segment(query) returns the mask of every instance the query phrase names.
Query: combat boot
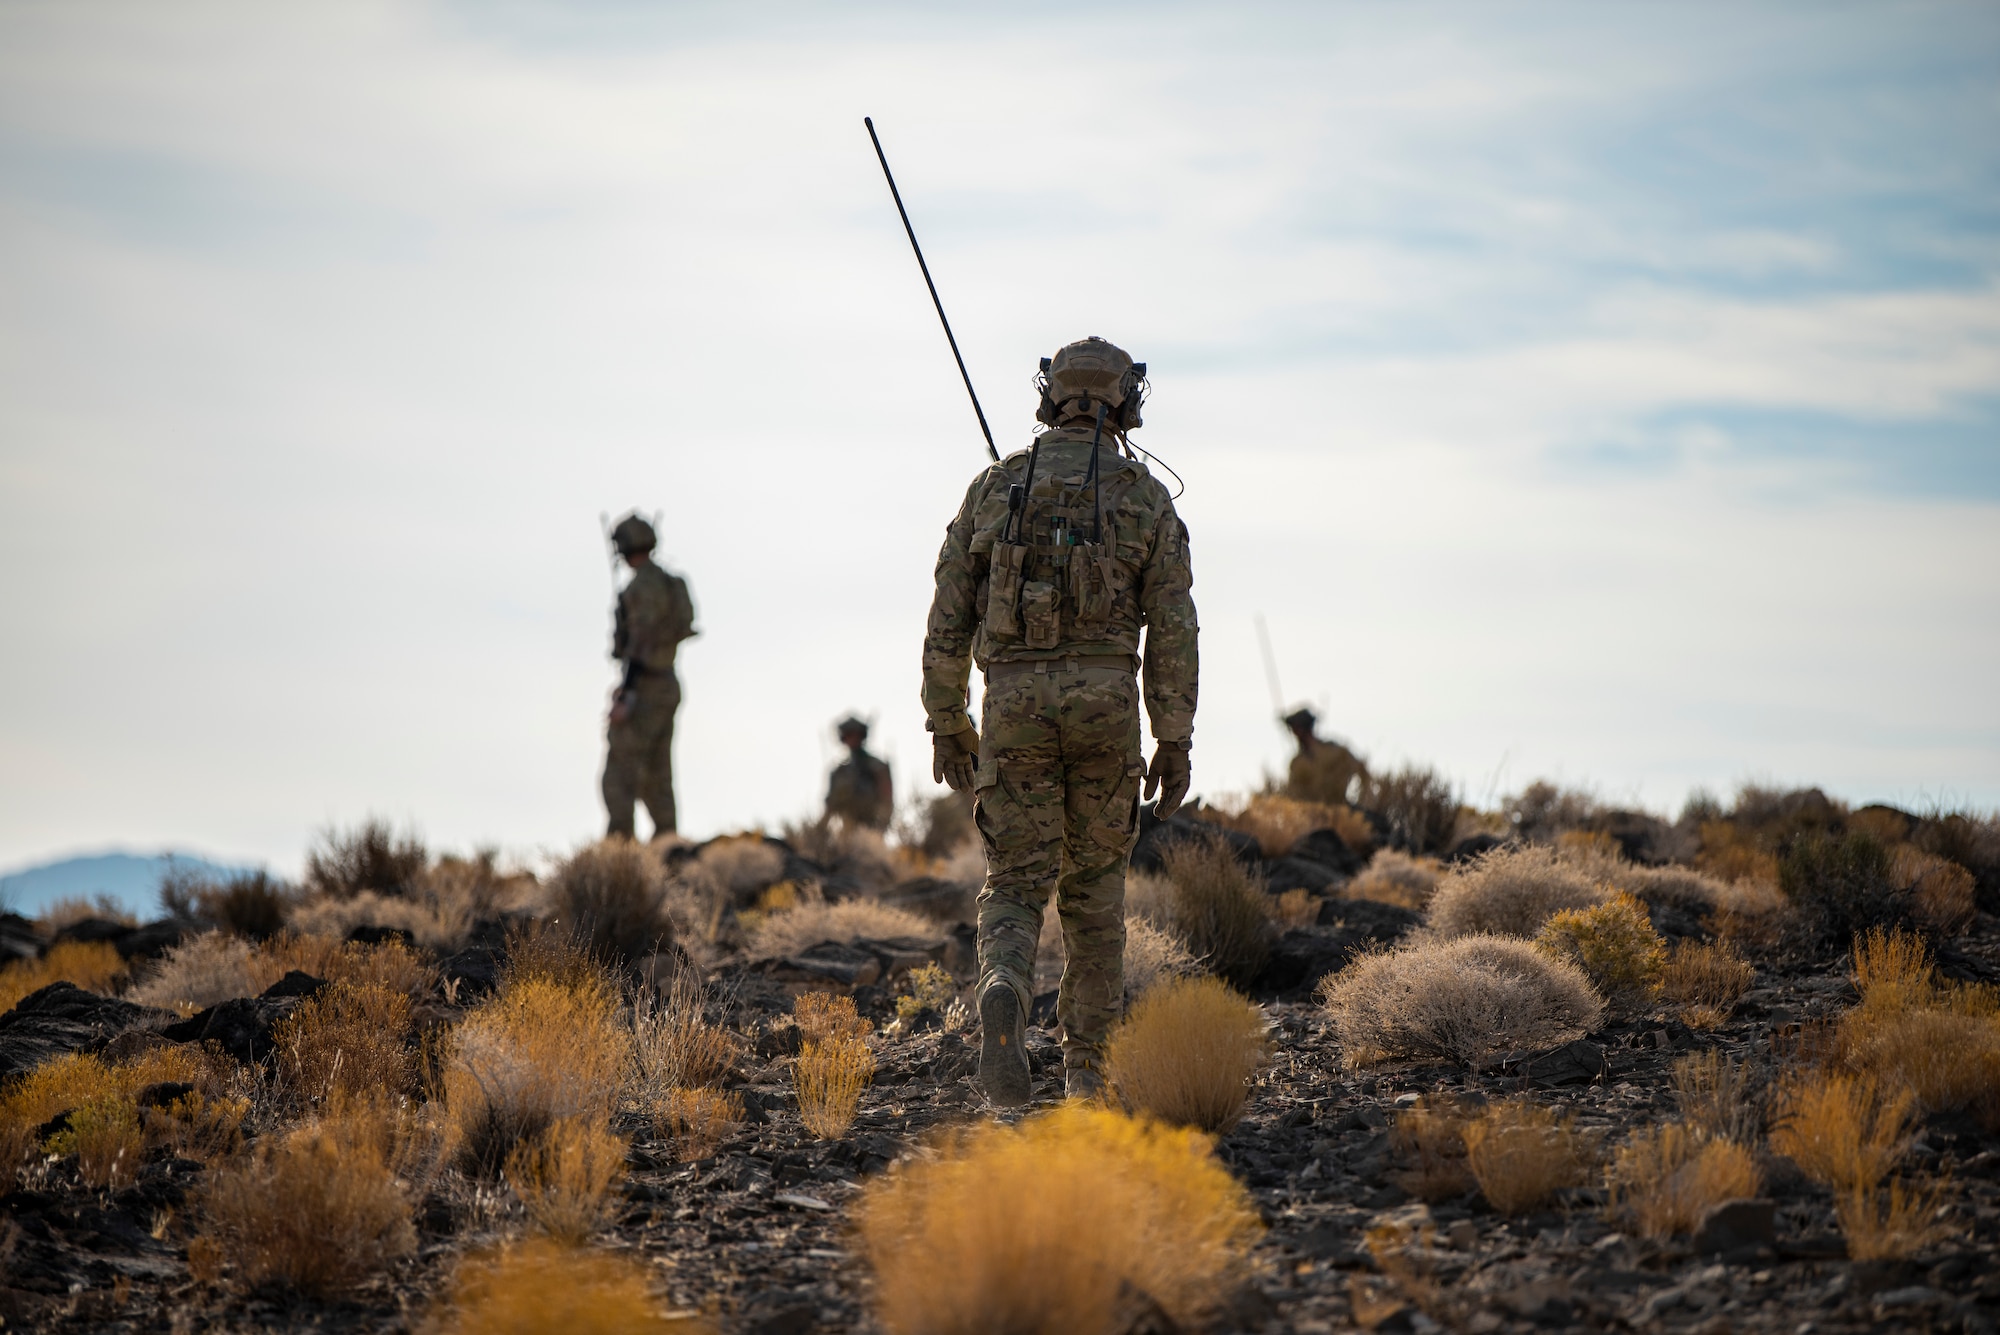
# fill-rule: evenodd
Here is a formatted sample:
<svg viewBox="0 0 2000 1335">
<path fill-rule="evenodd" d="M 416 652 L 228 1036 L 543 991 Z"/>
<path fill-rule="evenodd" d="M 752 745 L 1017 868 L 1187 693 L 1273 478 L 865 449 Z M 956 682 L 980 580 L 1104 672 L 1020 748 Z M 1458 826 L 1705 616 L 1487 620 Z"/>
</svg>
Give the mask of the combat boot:
<svg viewBox="0 0 2000 1335">
<path fill-rule="evenodd" d="M 983 1036 L 979 1073 L 980 1082 L 989 1100 L 998 1106 L 1017 1107 L 1030 1102 L 1032 1090 L 1031 1077 L 1025 1044 L 1025 1018 L 1018 996 L 1009 984 L 997 981 L 981 996 L 979 1007 Z"/>
<path fill-rule="evenodd" d="M 1106 1084 L 1103 1074 L 1102 1054 L 1097 1052 L 1065 1052 L 1065 1096 L 1072 1100 L 1102 1101 L 1106 1095 Z"/>
</svg>

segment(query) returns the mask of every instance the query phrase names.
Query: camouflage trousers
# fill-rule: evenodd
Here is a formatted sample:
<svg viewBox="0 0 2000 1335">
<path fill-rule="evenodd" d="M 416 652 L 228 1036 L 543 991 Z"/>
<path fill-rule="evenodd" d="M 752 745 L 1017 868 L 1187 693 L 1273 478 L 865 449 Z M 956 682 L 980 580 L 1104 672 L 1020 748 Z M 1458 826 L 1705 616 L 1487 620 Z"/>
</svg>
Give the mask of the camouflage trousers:
<svg viewBox="0 0 2000 1335">
<path fill-rule="evenodd" d="M 643 800 L 654 825 L 654 834 L 674 832 L 677 827 L 671 756 L 674 723 L 681 696 L 678 680 L 672 673 L 640 676 L 633 689 L 630 709 L 622 720 L 611 722 L 607 730 L 607 755 L 600 788 L 608 815 L 608 835 L 635 836 L 635 801 Z"/>
<path fill-rule="evenodd" d="M 1093 1055 L 1101 1048 L 1123 1002 L 1124 900 L 1127 862 L 1136 834 L 1141 766 L 1137 683 L 1131 671 L 1109 667 L 1068 667 L 1058 660 L 1047 672 L 1011 667 L 987 674 L 975 812 L 989 871 L 978 901 L 979 993 L 998 981 L 1013 987 L 1026 1011 L 1032 998 L 1035 961 L 1045 909 L 1053 892 L 1064 939 L 1065 965 L 1057 1001 L 1067 1060 Z"/>
</svg>

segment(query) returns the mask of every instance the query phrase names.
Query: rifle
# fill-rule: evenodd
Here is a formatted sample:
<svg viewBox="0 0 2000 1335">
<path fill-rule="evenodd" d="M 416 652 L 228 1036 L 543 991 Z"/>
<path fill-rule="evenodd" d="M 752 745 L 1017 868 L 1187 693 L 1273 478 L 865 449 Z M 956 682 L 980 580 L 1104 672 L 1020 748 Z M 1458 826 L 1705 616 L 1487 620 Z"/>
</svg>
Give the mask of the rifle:
<svg viewBox="0 0 2000 1335">
<path fill-rule="evenodd" d="M 999 456 L 988 425 L 919 245 L 870 117 L 864 117 L 864 121 L 908 237 L 975 411 L 991 460 L 998 462 Z"/>
<path fill-rule="evenodd" d="M 1254 617 L 1275 716 L 1282 720 L 1286 712 L 1274 653 L 1272 649 L 1264 616 L 1260 611 Z"/>
</svg>

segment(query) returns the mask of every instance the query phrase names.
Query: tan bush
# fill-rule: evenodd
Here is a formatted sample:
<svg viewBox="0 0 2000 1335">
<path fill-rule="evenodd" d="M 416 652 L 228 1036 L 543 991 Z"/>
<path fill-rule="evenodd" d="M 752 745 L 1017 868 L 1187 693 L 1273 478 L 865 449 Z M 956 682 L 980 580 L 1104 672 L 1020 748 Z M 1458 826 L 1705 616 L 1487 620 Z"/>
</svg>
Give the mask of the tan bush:
<svg viewBox="0 0 2000 1335">
<path fill-rule="evenodd" d="M 813 991 L 803 993 L 794 998 L 793 1010 L 795 1022 L 805 1038 L 816 1040 L 832 1038 L 863 1038 L 870 1032 L 871 1024 L 859 1016 L 853 998 L 843 994 Z"/>
<path fill-rule="evenodd" d="M 1623 1216 L 1643 1236 L 1658 1238 L 1691 1231 L 1710 1207 L 1730 1199 L 1757 1197 L 1762 1183 L 1752 1151 L 1731 1141 L 1705 1139 L 1679 1122 L 1636 1131 L 1616 1153 L 1608 1178 L 1613 1212 Z"/>
<path fill-rule="evenodd" d="M 1732 821 L 1704 821 L 1700 827 L 1700 850 L 1695 859 L 1695 867 L 1724 881 L 1739 884 L 1754 884 L 1776 891 L 1779 878 L 1779 864 L 1774 851 L 1762 845 L 1751 831 L 1741 828 Z"/>
<path fill-rule="evenodd" d="M 1900 891 L 1911 896 L 1913 916 L 1924 925 L 1941 934 L 1955 933 L 1972 921 L 1976 911 L 1976 886 L 1972 874 L 1962 866 L 1904 843 L 1891 850 L 1889 873 L 1891 883 Z"/>
<path fill-rule="evenodd" d="M 663 1317 L 649 1289 L 649 1272 L 641 1262 L 611 1253 L 574 1250 L 547 1239 L 538 1239 L 469 1257 L 457 1269 L 449 1299 L 424 1330 L 432 1335 L 665 1335 L 713 1335 L 714 1326 L 698 1317 Z"/>
<path fill-rule="evenodd" d="M 368 890 L 390 896 L 406 894 L 428 865 L 429 853 L 414 832 L 398 836 L 388 823 L 372 817 L 350 831 L 331 828 L 322 831 L 307 859 L 305 887 L 312 892 L 345 899 Z"/>
<path fill-rule="evenodd" d="M 635 1094 L 643 1101 L 652 1101 L 671 1089 L 689 1089 L 712 1085 L 730 1072 L 742 1054 L 742 1046 L 733 1035 L 706 1020 L 707 992 L 699 976 L 690 969 L 676 973 L 664 996 L 646 995 L 634 1006 L 634 1058 Z"/>
<path fill-rule="evenodd" d="M 1751 1148 L 1757 1143 L 1763 1130 L 1764 1112 L 1759 1083 L 1748 1063 L 1731 1061 L 1714 1048 L 1677 1058 L 1671 1073 L 1671 1082 L 1684 1123 L 1706 1138 L 1728 1140 Z"/>
<path fill-rule="evenodd" d="M 1665 999 L 1685 1005 L 1728 1009 L 1747 992 L 1755 979 L 1755 969 L 1742 958 L 1733 943 L 1726 941 L 1706 943 L 1683 940 L 1676 943 L 1669 956 L 1661 977 L 1661 992 Z"/>
<path fill-rule="evenodd" d="M 1126 920 L 1126 944 L 1124 956 L 1124 981 L 1127 998 L 1138 999 L 1166 980 L 1191 976 L 1199 971 L 1199 962 L 1179 938 L 1142 917 L 1129 914 Z"/>
<path fill-rule="evenodd" d="M 505 1161 L 504 1173 L 531 1220 L 553 1239 L 574 1245 L 581 1243 L 605 1223 L 615 1203 L 610 1194 L 612 1186 L 625 1175 L 627 1142 L 587 1116 L 557 1119 L 537 1135 L 516 1145 Z"/>
<path fill-rule="evenodd" d="M 1475 1110 L 1451 1096 L 1432 1096 L 1397 1114 L 1392 1131 L 1392 1145 L 1409 1165 L 1395 1180 L 1414 1196 L 1432 1202 L 1454 1198 L 1472 1190 L 1476 1184 L 1469 1168 L 1464 1133 L 1467 1125 L 1477 1114 Z"/>
<path fill-rule="evenodd" d="M 338 1093 L 361 1094 L 376 1092 L 398 1095 L 410 1092 L 414 1077 L 414 1058 L 406 1043 L 410 1028 L 410 1002 L 407 994 L 376 984 L 343 982 L 329 985 L 317 995 L 303 1001 L 272 1030 L 281 1076 L 300 1096 L 313 1101 Z"/>
<path fill-rule="evenodd" d="M 1255 837 L 1265 858 L 1276 858 L 1288 854 L 1302 837 L 1317 830 L 1332 829 L 1341 834 L 1344 843 L 1350 842 L 1342 826 L 1352 829 L 1356 820 L 1366 830 L 1366 821 L 1349 807 L 1300 799 L 1266 791 L 1253 795 L 1236 808 L 1206 808 L 1203 818 Z"/>
<path fill-rule="evenodd" d="M 1207 968 L 1239 986 L 1249 986 L 1268 960 L 1273 933 L 1269 899 L 1258 879 L 1234 855 L 1228 843 L 1219 837 L 1180 840 L 1166 847 L 1162 864 L 1170 889 L 1170 920 L 1174 932 Z"/>
<path fill-rule="evenodd" d="M 45 905 L 35 920 L 38 931 L 45 937 L 51 937 L 63 928 L 91 919 L 100 919 L 136 927 L 138 919 L 117 899 L 107 893 L 88 898 L 79 896 L 60 898 Z"/>
<path fill-rule="evenodd" d="M 1212 1159 L 1209 1138 L 1078 1104 L 1009 1127 L 988 1123 L 945 1135 L 932 1155 L 905 1161 L 869 1184 L 855 1212 L 861 1252 L 874 1273 L 877 1316 L 891 1335 L 989 1335 L 996 1331 L 1115 1335 L 1129 1328 L 1129 1305 L 1138 1294 L 1155 1301 L 1176 1330 L 1202 1329 L 1248 1274 L 1248 1250 L 1262 1229 L 1245 1189 Z"/>
<path fill-rule="evenodd" d="M 190 1267 L 206 1270 L 226 1261 L 245 1285 L 277 1280 L 308 1294 L 325 1297 L 351 1289 L 415 1248 L 407 1198 L 383 1147 L 387 1132 L 380 1109 L 349 1107 L 283 1135 L 266 1137 L 249 1158 L 213 1168 L 202 1198 L 205 1227 L 190 1250 Z"/>
<path fill-rule="evenodd" d="M 861 1038 L 836 1035 L 804 1040 L 794 1064 L 794 1086 L 802 1123 L 807 1131 L 819 1139 L 837 1139 L 845 1135 L 856 1119 L 861 1093 L 872 1079 L 875 1057 Z"/>
<path fill-rule="evenodd" d="M 144 1146 L 174 1143 L 174 1134 L 161 1114 L 142 1117 L 134 1101 L 139 1090 L 156 1083 L 186 1083 L 212 1098 L 221 1094 L 227 1060 L 187 1046 L 162 1045 L 125 1062 L 108 1063 L 94 1054 L 66 1053 L 40 1065 L 0 1090 L 0 1186 L 35 1152 L 43 1148 L 37 1141 L 38 1129 L 65 1111 L 92 1109 L 90 1133 L 84 1146 L 70 1140 L 51 1152 L 67 1154 L 91 1153 L 94 1164 L 112 1163 L 122 1142 L 120 1129 L 129 1122 L 139 1129 Z M 114 1174 L 122 1183 L 138 1164 L 135 1151 Z"/>
<path fill-rule="evenodd" d="M 1950 1195 L 1946 1184 L 1917 1182 L 1896 1178 L 1874 1188 L 1852 1188 L 1836 1192 L 1835 1212 L 1852 1260 L 1904 1259 L 1928 1250 L 1957 1233 L 1957 1228 L 1939 1216 Z"/>
<path fill-rule="evenodd" d="M 24 998 L 56 982 L 67 982 L 85 990 L 106 994 L 113 993 L 126 977 L 126 966 L 111 943 L 66 941 L 52 945 L 41 958 L 18 961 L 0 969 L 0 1013 L 11 1010 Z"/>
<path fill-rule="evenodd" d="M 444 1087 L 452 1121 L 452 1148 L 467 1171 L 492 1175 L 516 1145 L 566 1117 L 607 1121 L 629 1059 L 630 1035 L 616 1022 L 617 1004 L 613 994 L 589 984 L 568 986 L 542 975 L 512 980 L 499 993 L 472 1009 L 458 1027 L 444 1065 Z"/>
<path fill-rule="evenodd" d="M 1451 937 L 1484 934 L 1530 938 L 1559 910 L 1592 908 L 1610 898 L 1610 892 L 1546 847 L 1535 846 L 1497 848 L 1444 876 L 1429 904 L 1429 924 L 1440 936 Z"/>
<path fill-rule="evenodd" d="M 1441 852 L 1451 844 L 1461 807 L 1455 789 L 1447 779 L 1431 768 L 1410 764 L 1392 772 L 1368 775 L 1363 784 L 1360 805 L 1382 816 L 1389 826 L 1389 841 L 1420 855 Z"/>
<path fill-rule="evenodd" d="M 1127 1110 L 1172 1123 L 1217 1133 L 1234 1124 L 1244 1108 L 1252 1079 L 1269 1055 L 1269 1022 L 1262 1010 L 1215 978 L 1181 978 L 1160 985 L 1141 997 L 1113 1032 L 1107 1048 L 1107 1074 L 1110 1085 Z"/>
<path fill-rule="evenodd" d="M 1902 932 L 1885 933 L 1879 929 L 1856 941 L 1854 978 L 1863 1002 L 1842 1016 L 1837 1036 L 1845 1064 L 1887 1087 L 1909 1091 L 1926 1112 L 1972 1109 L 1990 1128 L 2000 1129 L 2000 993 L 1987 987 L 1938 982 L 1927 950 L 1918 938 Z"/>
<path fill-rule="evenodd" d="M 598 961 L 624 966 L 665 946 L 672 938 L 665 911 L 666 877 L 664 867 L 650 849 L 628 838 L 614 837 L 579 849 L 556 868 L 549 885 L 549 897 L 559 922 L 567 924 L 582 946 Z"/>
<path fill-rule="evenodd" d="M 205 923 L 225 931 L 262 940 L 282 930 L 298 898 L 296 890 L 263 871 L 236 873 L 219 880 L 208 873 L 171 865 L 159 884 L 160 906 L 169 917 Z"/>
<path fill-rule="evenodd" d="M 769 914 L 752 929 L 745 950 L 751 959 L 775 959 L 799 953 L 813 945 L 827 941 L 849 943 L 861 939 L 883 940 L 900 937 L 935 938 L 935 925 L 912 912 L 863 898 L 828 903 L 813 893 L 802 896 L 797 908 Z"/>
<path fill-rule="evenodd" d="M 1426 910 L 1442 875 L 1442 864 L 1432 857 L 1413 857 L 1393 849 L 1378 850 L 1366 868 L 1343 888 L 1342 894 L 1346 899 L 1380 902 L 1416 911 Z"/>
<path fill-rule="evenodd" d="M 739 902 L 746 900 L 782 878 L 786 864 L 782 851 L 770 843 L 759 832 L 718 838 L 706 845 L 698 855 L 698 862 Z M 836 838 L 829 829 L 828 839 Z"/>
<path fill-rule="evenodd" d="M 1644 1010 L 1658 990 L 1667 959 L 1665 944 L 1652 925 L 1644 905 L 1634 897 L 1622 893 L 1589 908 L 1560 910 L 1549 918 L 1535 938 L 1537 947 L 1579 966 L 1596 989 L 1615 1010 L 1629 1014 Z"/>
<path fill-rule="evenodd" d="M 1440 1057 L 1476 1067 L 1492 1054 L 1518 1048 L 1543 1048 L 1590 1031 L 1600 1020 L 1605 1006 L 1577 966 L 1551 958 L 1521 940 L 1493 936 L 1466 936 L 1451 940 L 1423 939 L 1393 950 L 1366 954 L 1321 984 L 1321 994 L 1350 1065 L 1391 1057 Z"/>
<path fill-rule="evenodd" d="M 705 1088 L 672 1088 L 663 1092 L 650 1106 L 656 1132 L 671 1141 L 677 1161 L 692 1162 L 709 1157 L 721 1142 L 743 1123 L 745 1111 L 741 1095 Z"/>
<path fill-rule="evenodd" d="M 1462 1128 L 1468 1166 L 1489 1204 L 1503 1215 L 1520 1215 L 1548 1203 L 1563 1189 L 1583 1185 L 1590 1165 L 1585 1145 L 1570 1119 L 1521 1099 L 1495 1103 Z"/>
<path fill-rule="evenodd" d="M 70 1110 L 66 1127 L 51 1137 L 46 1147 L 51 1154 L 76 1157 L 79 1177 L 85 1185 L 100 1189 L 118 1189 L 130 1184 L 136 1177 L 145 1145 L 137 1108 L 129 1098 L 112 1098 L 88 1102 Z"/>
<path fill-rule="evenodd" d="M 1771 1141 L 1773 1148 L 1793 1159 L 1809 1178 L 1836 1189 L 1872 1189 L 1888 1177 L 1907 1151 L 1915 1101 L 1907 1090 L 1885 1090 L 1870 1078 L 1821 1069 L 1788 1073 L 1778 1087 Z"/>
<path fill-rule="evenodd" d="M 494 854 L 484 853 L 472 859 L 447 856 L 421 871 L 401 895 L 365 890 L 348 895 L 318 895 L 292 908 L 288 926 L 297 934 L 346 940 L 357 927 L 370 926 L 408 931 L 418 944 L 442 955 L 455 952 L 467 945 L 472 928 L 480 921 L 523 913 L 545 913 L 545 892 L 530 872 L 498 868 Z"/>
<path fill-rule="evenodd" d="M 436 972 L 418 955 L 395 939 L 372 945 L 324 937 L 281 934 L 256 944 L 222 932 L 209 932 L 173 947 L 131 991 L 131 999 L 141 1004 L 191 1013 L 233 998 L 256 996 L 294 969 L 331 983 L 380 986 L 415 998 L 431 990 Z"/>
</svg>

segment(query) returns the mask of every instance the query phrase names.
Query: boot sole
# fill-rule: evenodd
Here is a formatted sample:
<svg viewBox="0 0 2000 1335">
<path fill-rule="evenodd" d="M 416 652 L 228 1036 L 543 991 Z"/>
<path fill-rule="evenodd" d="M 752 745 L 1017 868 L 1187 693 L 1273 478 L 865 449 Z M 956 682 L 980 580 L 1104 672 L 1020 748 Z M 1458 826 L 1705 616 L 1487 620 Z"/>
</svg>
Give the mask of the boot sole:
<svg viewBox="0 0 2000 1335">
<path fill-rule="evenodd" d="M 999 1106 L 1016 1107 L 1029 1103 L 1032 1093 L 1031 1076 L 1025 1050 L 1019 1003 L 1010 987 L 1002 984 L 990 988 L 980 1001 L 980 1014 L 983 1036 L 979 1073 L 981 1084 L 989 1100 Z"/>
</svg>

